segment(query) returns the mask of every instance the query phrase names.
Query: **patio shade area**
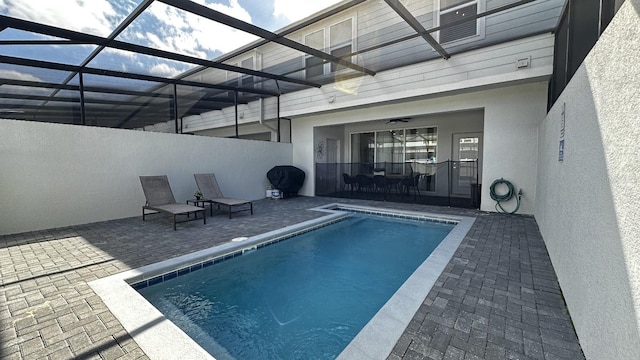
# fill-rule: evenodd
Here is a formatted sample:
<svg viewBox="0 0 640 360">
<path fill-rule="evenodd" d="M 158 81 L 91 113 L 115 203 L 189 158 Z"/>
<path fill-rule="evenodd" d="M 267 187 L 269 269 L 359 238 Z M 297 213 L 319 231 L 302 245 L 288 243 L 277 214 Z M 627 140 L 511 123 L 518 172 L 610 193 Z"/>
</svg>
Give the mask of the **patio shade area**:
<svg viewBox="0 0 640 360">
<path fill-rule="evenodd" d="M 179 118 L 235 107 L 238 121 L 237 106 L 261 99 L 277 99 L 284 94 L 360 77 L 371 77 L 383 71 L 435 59 L 444 59 L 479 46 L 445 42 L 460 36 L 484 19 L 521 11 L 534 0 L 513 1 L 497 7 L 463 9 L 443 16 L 438 25 L 414 2 L 386 0 L 372 8 L 361 7 L 358 21 L 373 22 L 380 17 L 396 19 L 380 31 L 373 29 L 352 39 L 354 31 L 349 23 L 335 25 L 328 45 L 316 40 L 312 33 L 302 39 L 296 32 L 323 19 L 358 6 L 363 0 L 343 1 L 321 12 L 279 29 L 265 29 L 196 2 L 185 0 L 135 0 L 128 8 L 121 4 L 105 29 L 84 32 L 54 20 L 36 22 L 26 16 L 18 17 L 0 14 L 0 118 L 118 128 L 139 129 L 159 123 L 175 121 L 175 132 L 183 132 Z M 180 26 L 168 28 L 161 24 L 163 14 L 175 16 L 187 22 L 202 23 L 211 32 L 201 34 L 201 43 L 214 34 L 242 34 L 243 43 L 234 44 L 236 50 L 198 44 L 176 48 L 175 42 L 181 41 Z M 273 46 L 282 59 L 261 60 L 259 56 L 242 59 L 249 52 L 259 53 L 262 46 Z M 499 39 L 487 38 L 480 46 L 524 37 L 528 34 L 517 29 Z M 271 119 L 280 120 L 279 110 Z M 330 73 L 321 70 L 330 66 Z"/>
<path fill-rule="evenodd" d="M 297 197 L 283 200 L 262 200 L 255 203 L 255 215 L 239 215 L 230 220 L 224 213 L 215 214 L 206 225 L 196 222 L 184 223 L 177 232 L 172 231 L 170 221 L 159 214 L 144 222 L 138 217 L 0 237 L 0 340 L 0 359 L 50 359 L 69 358 L 138 359 L 147 357 L 123 327 L 87 283 L 97 279 L 227 242 L 239 236 L 252 236 L 324 215 L 308 209 L 336 202 L 427 212 L 476 217 L 476 221 L 387 359 L 495 359 L 510 358 L 533 359 L 584 359 L 543 241 L 533 217 L 482 213 L 477 211 L 428 206 L 345 199 Z"/>
</svg>

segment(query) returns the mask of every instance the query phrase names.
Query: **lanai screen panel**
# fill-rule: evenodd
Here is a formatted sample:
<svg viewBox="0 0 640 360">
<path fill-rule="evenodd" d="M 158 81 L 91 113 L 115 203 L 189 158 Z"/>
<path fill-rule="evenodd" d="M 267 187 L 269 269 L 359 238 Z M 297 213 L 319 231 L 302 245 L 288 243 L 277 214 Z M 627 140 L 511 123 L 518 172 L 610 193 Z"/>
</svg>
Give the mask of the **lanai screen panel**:
<svg viewBox="0 0 640 360">
<path fill-rule="evenodd" d="M 563 0 L 425 0 L 342 1 L 314 15 L 278 30 L 265 26 L 257 27 L 248 12 L 243 12 L 242 4 L 203 2 L 183 0 L 130 0 L 126 1 L 96 0 L 77 7 L 72 20 L 57 16 L 59 2 L 22 1 L 0 9 L 1 20 L 11 25 L 0 30 L 0 91 L 0 116 L 11 113 L 13 118 L 103 126 L 134 128 L 176 119 L 176 128 L 181 117 L 200 114 L 257 100 L 328 84 L 350 91 L 363 76 L 373 76 L 382 71 L 450 56 L 463 52 L 553 30 L 563 5 Z M 44 25 L 77 32 L 68 38 L 54 36 Z M 124 77 L 112 72 L 129 74 Z M 15 19 L 23 22 L 5 21 Z"/>
</svg>

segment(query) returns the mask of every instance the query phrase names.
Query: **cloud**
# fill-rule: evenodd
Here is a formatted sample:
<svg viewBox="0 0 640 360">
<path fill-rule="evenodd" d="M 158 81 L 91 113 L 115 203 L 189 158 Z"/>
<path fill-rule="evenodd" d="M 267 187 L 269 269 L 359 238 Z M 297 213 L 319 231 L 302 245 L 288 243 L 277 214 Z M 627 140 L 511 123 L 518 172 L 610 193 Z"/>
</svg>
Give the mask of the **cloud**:
<svg viewBox="0 0 640 360">
<path fill-rule="evenodd" d="M 21 94 L 42 95 L 49 94 L 52 89 L 19 86 L 17 85 L 5 85 L 7 84 L 1 86 L 3 91 L 7 91 L 11 93 Z M 43 80 L 35 75 L 12 70 L 0 69 L 0 78 L 1 78 L 30 81 L 38 82 L 42 82 Z"/>
<path fill-rule="evenodd" d="M 211 59 L 240 47 L 257 39 L 257 37 L 156 1 L 119 36 L 118 40 L 201 58 Z M 0 14 L 105 37 L 109 35 L 137 5 L 137 0 L 0 0 Z M 152 61 L 149 57 L 119 50 L 108 49 L 105 56 L 100 56 L 92 62 L 92 66 L 133 71 L 166 76 L 178 74 L 182 64 L 185 70 L 192 65 L 176 63 L 161 64 L 157 61 Z M 274 0 L 274 15 L 283 23 L 288 23 L 298 20 L 335 3 L 340 0 L 318 0 L 310 1 L 288 0 Z M 192 0 L 195 2 L 248 23 L 254 23 L 251 14 L 236 0 Z"/>
<path fill-rule="evenodd" d="M 179 75 L 184 70 L 180 70 L 176 68 L 172 67 L 167 64 L 163 63 L 159 63 L 150 68 L 150 73 L 157 76 L 168 77 L 173 77 Z"/>
<path fill-rule="evenodd" d="M 283 17 L 287 19 L 289 23 L 291 23 L 300 20 L 341 1 L 342 0 L 317 0 L 311 1 L 289 0 L 274 0 L 274 10 L 273 17 Z"/>
<path fill-rule="evenodd" d="M 38 22 L 53 26 L 65 28 L 85 33 L 102 36 L 108 36 L 119 22 L 124 16 L 116 11 L 109 1 L 105 0 L 65 0 L 43 1 L 0 0 L 0 13 L 10 16 L 31 21 Z"/>
<path fill-rule="evenodd" d="M 254 36 L 159 2 L 154 2 L 144 13 L 129 26 L 119 39 L 168 51 L 209 59 L 237 48 L 256 39 Z M 109 35 L 136 6 L 136 2 L 131 0 L 69 0 L 41 1 L 0 0 L 0 13 L 14 17 L 105 37 Z M 230 0 L 224 4 L 216 3 L 211 0 L 193 0 L 203 5 L 246 22 L 252 22 L 249 12 L 241 6 L 237 0 Z"/>
<path fill-rule="evenodd" d="M 256 37 L 242 31 L 236 30 L 208 19 L 156 2 L 148 10 L 157 22 L 154 27 L 154 32 L 144 32 L 144 38 L 154 47 L 202 58 L 211 58 L 216 54 L 228 52 L 256 39 Z M 252 22 L 249 12 L 240 5 L 237 0 L 230 0 L 228 5 L 214 3 L 204 0 L 196 0 L 200 4 L 248 23 Z"/>
<path fill-rule="evenodd" d="M 42 79 L 34 75 L 17 71 L 13 70 L 8 70 L 0 69 L 0 78 L 1 78 L 30 81 L 42 82 Z"/>
<path fill-rule="evenodd" d="M 121 56 L 128 59 L 132 60 L 136 59 L 137 55 L 138 54 L 129 51 L 106 47 L 103 51 L 103 53 L 106 53 L 113 54 L 113 56 Z"/>
</svg>

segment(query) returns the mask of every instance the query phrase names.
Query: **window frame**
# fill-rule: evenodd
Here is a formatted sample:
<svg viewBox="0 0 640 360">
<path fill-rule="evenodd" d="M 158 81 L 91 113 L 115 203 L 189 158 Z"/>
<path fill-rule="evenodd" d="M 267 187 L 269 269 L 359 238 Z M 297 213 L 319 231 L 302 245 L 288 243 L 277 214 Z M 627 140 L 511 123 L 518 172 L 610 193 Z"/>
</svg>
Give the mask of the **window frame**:
<svg viewBox="0 0 640 360">
<path fill-rule="evenodd" d="M 334 50 L 345 47 L 347 43 L 344 43 L 338 46 L 332 47 L 331 42 L 331 28 L 339 24 L 347 21 L 351 21 L 351 39 L 350 43 L 351 49 L 350 53 L 356 52 L 357 46 L 357 17 L 354 15 L 335 21 L 302 35 L 302 43 L 307 45 L 307 37 L 320 31 L 323 31 L 323 45 L 322 49 L 317 49 L 331 54 Z M 335 63 L 327 62 L 322 65 L 322 74 L 309 77 L 307 75 L 307 60 L 314 57 L 311 55 L 305 54 L 302 59 L 302 64 L 305 74 L 305 79 L 309 80 L 328 75 L 349 70 L 347 68 L 334 70 Z M 345 60 L 353 62 L 354 57 Z"/>
<path fill-rule="evenodd" d="M 449 13 L 475 4 L 477 13 L 478 14 L 485 12 L 486 6 L 486 0 L 468 0 L 458 5 L 452 7 L 441 12 L 441 0 L 434 0 L 434 16 L 433 23 L 437 26 L 441 26 L 441 15 Z M 438 43 L 450 45 L 458 45 L 480 40 L 485 39 L 486 29 L 486 21 L 485 17 L 476 18 L 476 34 L 461 38 L 445 42 L 444 43 L 440 41 L 440 31 L 435 32 L 433 35 Z"/>
<path fill-rule="evenodd" d="M 351 21 L 351 40 L 349 43 L 351 47 L 349 53 L 353 53 L 356 48 L 356 25 L 355 16 L 350 17 L 334 23 L 328 26 L 327 36 L 328 52 L 333 55 L 333 51 L 339 49 L 346 47 L 347 43 L 337 45 L 334 47 L 331 43 L 331 31 L 332 27 L 336 26 L 344 22 Z M 334 68 L 334 65 L 336 68 L 338 64 L 333 63 L 329 63 L 329 74 L 338 73 L 347 69 Z M 353 62 L 353 56 L 349 57 L 351 58 L 345 59 L 348 61 Z"/>
<path fill-rule="evenodd" d="M 304 54 L 302 62 L 303 62 L 304 74 L 306 80 L 310 80 L 326 75 L 326 71 L 325 70 L 326 64 L 319 66 L 322 69 L 321 74 L 310 76 L 307 75 L 307 60 L 316 58 L 314 56 L 309 54 Z M 310 46 L 307 42 L 307 37 L 311 35 L 315 34 L 322 31 L 322 47 L 316 50 L 324 51 L 326 47 L 326 31 L 324 27 L 310 32 L 303 35 L 303 44 Z"/>
<path fill-rule="evenodd" d="M 248 87 L 256 89 L 255 76 L 242 73 L 238 73 L 231 71 L 226 71 L 227 84 L 239 88 L 244 86 L 246 80 L 250 80 L 251 83 L 247 82 Z M 246 68 L 250 70 L 259 70 L 257 62 L 259 57 L 257 51 L 249 56 L 247 56 L 236 58 L 229 64 L 241 68 L 245 68 L 242 64 L 246 61 L 250 59 L 252 60 L 252 68 Z M 247 94 L 239 91 L 238 95 Z M 230 92 L 230 97 L 233 97 L 232 92 Z"/>
</svg>

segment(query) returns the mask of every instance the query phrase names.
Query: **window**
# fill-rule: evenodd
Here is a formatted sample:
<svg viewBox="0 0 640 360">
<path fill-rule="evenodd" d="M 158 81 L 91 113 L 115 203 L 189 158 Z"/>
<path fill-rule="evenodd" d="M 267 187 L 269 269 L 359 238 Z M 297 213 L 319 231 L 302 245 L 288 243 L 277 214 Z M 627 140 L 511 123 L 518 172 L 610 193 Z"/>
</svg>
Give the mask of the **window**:
<svg viewBox="0 0 640 360">
<path fill-rule="evenodd" d="M 307 80 L 320 76 L 324 75 L 324 61 L 316 57 L 309 55 L 305 55 L 305 76 Z M 304 41 L 306 45 L 312 48 L 319 50 L 324 50 L 324 30 L 322 29 L 306 35 Z"/>
<path fill-rule="evenodd" d="M 405 168 L 404 172 L 419 172 L 425 174 L 434 173 L 437 159 L 437 127 L 432 127 L 390 130 L 351 134 L 351 163 L 373 163 L 377 166 L 383 163 L 398 164 L 401 172 L 402 164 L 410 166 Z M 395 165 L 390 165 L 394 167 L 394 171 L 398 170 Z"/>
<path fill-rule="evenodd" d="M 351 57 L 346 56 L 354 51 L 353 17 L 332 25 L 327 29 L 321 29 L 304 36 L 304 44 L 317 50 L 326 51 L 337 58 L 343 58 L 348 61 L 352 61 Z M 309 80 L 326 74 L 329 72 L 333 73 L 344 68 L 342 65 L 335 63 L 328 64 L 322 59 L 307 54 L 304 58 L 305 78 Z"/>
<path fill-rule="evenodd" d="M 387 131 L 381 131 L 376 133 L 376 162 L 385 162 L 400 163 L 403 161 L 404 143 L 404 139 L 403 130 L 391 130 Z"/>
<path fill-rule="evenodd" d="M 254 79 L 252 75 L 242 74 L 241 75 L 241 87 L 249 88 L 253 88 L 254 83 Z M 244 60 L 240 63 L 240 67 L 247 69 L 255 70 L 254 69 L 254 59 L 255 58 L 251 57 L 249 58 Z"/>
<path fill-rule="evenodd" d="M 330 26 L 330 54 L 336 57 L 341 58 L 350 53 L 353 52 L 353 30 L 352 18 Z M 340 65 L 335 63 L 331 63 L 331 73 L 341 69 Z M 345 60 L 351 61 L 350 58 Z"/>
<path fill-rule="evenodd" d="M 478 12 L 478 2 L 481 0 L 440 0 L 439 23 L 442 26 L 453 22 L 462 20 L 471 15 L 476 15 Z M 474 19 L 454 26 L 443 29 L 439 31 L 439 43 L 446 43 L 479 35 L 479 19 Z"/>
<path fill-rule="evenodd" d="M 372 164 L 374 162 L 375 152 L 375 132 L 368 132 L 366 133 L 361 133 L 351 134 L 351 154 L 352 162 L 357 163 L 368 163 Z"/>
<path fill-rule="evenodd" d="M 235 87 L 254 88 L 254 76 L 245 74 L 233 72 L 227 72 L 227 81 L 229 85 Z M 233 64 L 234 65 L 243 68 L 253 70 L 256 68 L 254 66 L 255 62 L 253 56 Z M 250 93 L 245 93 L 239 92 L 238 96 L 248 96 L 253 95 Z M 229 91 L 229 97 L 232 98 L 234 97 L 233 91 Z"/>
</svg>

